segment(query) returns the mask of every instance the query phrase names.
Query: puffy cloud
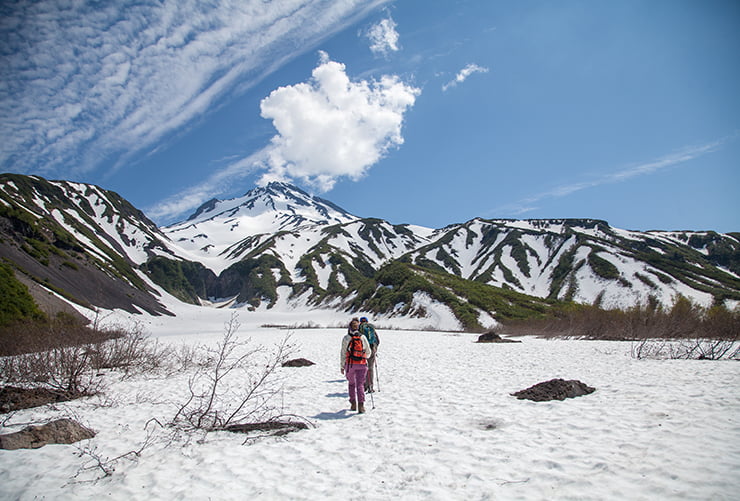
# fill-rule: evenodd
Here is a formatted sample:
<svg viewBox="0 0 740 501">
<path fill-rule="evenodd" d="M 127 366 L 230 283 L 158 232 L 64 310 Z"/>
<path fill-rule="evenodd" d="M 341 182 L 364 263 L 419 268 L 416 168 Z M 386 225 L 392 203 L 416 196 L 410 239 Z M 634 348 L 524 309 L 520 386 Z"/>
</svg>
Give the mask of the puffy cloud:
<svg viewBox="0 0 740 501">
<path fill-rule="evenodd" d="M 413 105 L 421 90 L 403 83 L 397 76 L 384 76 L 376 81 L 350 81 L 343 64 L 331 60 L 322 52 L 320 64 L 313 70 L 310 81 L 276 89 L 260 103 L 263 118 L 271 119 L 278 132 L 267 151 L 267 170 L 261 181 L 298 179 L 323 191 L 330 190 L 338 178 L 345 176 L 356 181 L 390 149 L 404 143 L 401 131 L 405 111 Z"/>
<path fill-rule="evenodd" d="M 488 68 L 482 67 L 476 64 L 471 63 L 466 66 L 458 73 L 454 79 L 442 86 L 443 91 L 445 91 L 452 87 L 464 82 L 469 76 L 475 73 L 486 73 L 490 70 Z"/>
<path fill-rule="evenodd" d="M 389 17 L 372 26 L 367 32 L 366 35 L 370 41 L 370 49 L 374 54 L 386 56 L 391 52 L 397 52 L 399 49 L 399 35 L 396 29 L 397 25 L 393 19 Z"/>
</svg>

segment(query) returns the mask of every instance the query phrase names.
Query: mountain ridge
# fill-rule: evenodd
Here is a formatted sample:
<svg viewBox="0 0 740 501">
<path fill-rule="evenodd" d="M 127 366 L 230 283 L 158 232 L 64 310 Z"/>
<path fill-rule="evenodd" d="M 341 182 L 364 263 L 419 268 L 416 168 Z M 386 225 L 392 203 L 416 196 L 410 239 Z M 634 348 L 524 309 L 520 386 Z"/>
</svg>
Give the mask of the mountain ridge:
<svg viewBox="0 0 740 501">
<path fill-rule="evenodd" d="M 740 234 L 721 234 L 710 231 L 633 231 L 614 228 L 599 219 L 475 219 L 435 229 L 407 224 L 397 226 L 381 219 L 356 217 L 333 203 L 286 183 L 272 183 L 226 201 L 211 199 L 184 221 L 160 228 L 119 195 L 92 185 L 48 180 L 39 177 L 4 174 L 0 176 L 0 255 L 39 283 L 66 292 L 79 306 L 124 309 L 134 313 L 169 314 L 163 294 L 197 305 L 225 304 L 240 308 L 269 310 L 279 303 L 295 309 L 325 307 L 347 312 L 368 311 L 379 317 L 454 315 L 462 329 L 491 326 L 506 315 L 543 313 L 554 303 L 569 301 L 624 308 L 650 301 L 669 306 L 680 294 L 702 305 L 723 304 L 733 307 L 740 303 Z M 84 283 L 101 290 L 103 282 L 110 291 L 105 300 L 86 290 Z M 518 309 L 505 314 L 506 304 L 516 304 Z"/>
</svg>

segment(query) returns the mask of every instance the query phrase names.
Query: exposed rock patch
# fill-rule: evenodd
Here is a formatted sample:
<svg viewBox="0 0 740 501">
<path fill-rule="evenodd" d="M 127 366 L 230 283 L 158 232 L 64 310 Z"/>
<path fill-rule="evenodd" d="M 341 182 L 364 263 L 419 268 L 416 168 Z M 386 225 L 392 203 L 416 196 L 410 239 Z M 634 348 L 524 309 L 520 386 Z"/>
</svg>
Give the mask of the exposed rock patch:
<svg viewBox="0 0 740 501">
<path fill-rule="evenodd" d="M 56 391 L 44 388 L 34 388 L 28 389 L 9 386 L 0 387 L 0 413 L 7 413 L 17 410 L 41 406 L 46 404 L 67 401 L 78 397 L 64 392 Z"/>
<path fill-rule="evenodd" d="M 592 393 L 596 390 L 577 380 L 552 379 L 548 381 L 539 383 L 526 389 L 510 394 L 520 399 L 526 399 L 536 401 L 563 400 L 566 398 L 572 398 Z"/>
<path fill-rule="evenodd" d="M 303 367 L 308 366 L 315 365 L 315 363 L 311 361 L 304 358 L 299 358 L 287 361 L 282 364 L 283 367 Z"/>
<path fill-rule="evenodd" d="M 64 418 L 39 426 L 29 426 L 18 432 L 0 435 L 0 449 L 14 450 L 19 449 L 33 449 L 42 447 L 48 444 L 71 444 L 82 440 L 94 438 L 95 432 L 70 419 Z"/>
<path fill-rule="evenodd" d="M 508 339 L 503 338 L 494 332 L 490 331 L 479 336 L 477 343 L 521 343 L 521 341 Z"/>
</svg>

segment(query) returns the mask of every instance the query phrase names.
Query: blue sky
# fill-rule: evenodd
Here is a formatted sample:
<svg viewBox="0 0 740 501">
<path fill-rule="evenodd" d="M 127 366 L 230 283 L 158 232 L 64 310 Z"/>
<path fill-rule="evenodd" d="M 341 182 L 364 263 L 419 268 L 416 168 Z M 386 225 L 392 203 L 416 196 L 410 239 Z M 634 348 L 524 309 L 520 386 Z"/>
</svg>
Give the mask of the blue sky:
<svg viewBox="0 0 740 501">
<path fill-rule="evenodd" d="M 475 218 L 598 218 L 625 229 L 740 231 L 740 2 L 733 0 L 508 1 L 254 0 L 227 3 L 188 0 L 153 2 L 106 2 L 49 0 L 0 4 L 0 171 L 93 183 L 121 194 L 161 225 L 182 220 L 208 199 L 233 197 L 272 179 L 286 180 L 334 202 L 356 215 L 437 228 Z"/>
</svg>

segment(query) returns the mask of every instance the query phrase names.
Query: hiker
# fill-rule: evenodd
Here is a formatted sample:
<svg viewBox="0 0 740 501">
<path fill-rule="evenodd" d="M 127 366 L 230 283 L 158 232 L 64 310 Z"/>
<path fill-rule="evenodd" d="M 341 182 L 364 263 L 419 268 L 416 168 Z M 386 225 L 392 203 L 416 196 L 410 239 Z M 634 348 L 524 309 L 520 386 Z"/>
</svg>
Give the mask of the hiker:
<svg viewBox="0 0 740 501">
<path fill-rule="evenodd" d="M 342 338 L 342 347 L 340 355 L 341 371 L 346 376 L 348 383 L 350 406 L 350 410 L 360 413 L 364 413 L 365 409 L 364 404 L 365 400 L 364 385 L 367 374 L 367 360 L 372 353 L 369 342 L 366 337 L 361 334 L 359 330 L 359 319 L 353 318 L 349 325 L 348 333 Z"/>
<path fill-rule="evenodd" d="M 372 394 L 374 391 L 376 353 L 380 343 L 379 337 L 376 332 L 374 326 L 370 323 L 366 317 L 361 317 L 359 329 L 362 334 L 368 339 L 372 353 L 367 361 L 368 371 L 365 383 L 365 391 Z"/>
</svg>

